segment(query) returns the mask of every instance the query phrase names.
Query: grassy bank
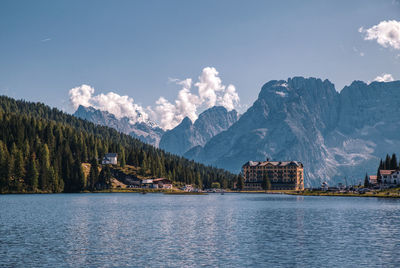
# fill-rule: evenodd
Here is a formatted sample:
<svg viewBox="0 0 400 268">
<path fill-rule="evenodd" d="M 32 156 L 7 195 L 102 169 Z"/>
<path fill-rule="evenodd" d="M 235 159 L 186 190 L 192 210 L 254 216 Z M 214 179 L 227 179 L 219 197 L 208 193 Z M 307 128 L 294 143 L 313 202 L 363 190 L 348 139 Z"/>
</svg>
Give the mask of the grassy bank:
<svg viewBox="0 0 400 268">
<path fill-rule="evenodd" d="M 327 192 L 323 191 L 312 191 L 306 190 L 301 192 L 297 192 L 285 193 L 288 194 L 292 195 L 311 196 L 333 196 L 354 197 L 369 197 L 390 198 L 400 198 L 400 189 L 396 188 L 397 189 L 392 189 L 379 191 L 362 193 L 352 193 L 354 192 L 348 193 Z"/>
<path fill-rule="evenodd" d="M 179 191 L 175 191 L 173 192 L 164 192 L 164 194 L 173 195 L 206 195 L 209 193 L 199 192 L 191 192 Z"/>
</svg>

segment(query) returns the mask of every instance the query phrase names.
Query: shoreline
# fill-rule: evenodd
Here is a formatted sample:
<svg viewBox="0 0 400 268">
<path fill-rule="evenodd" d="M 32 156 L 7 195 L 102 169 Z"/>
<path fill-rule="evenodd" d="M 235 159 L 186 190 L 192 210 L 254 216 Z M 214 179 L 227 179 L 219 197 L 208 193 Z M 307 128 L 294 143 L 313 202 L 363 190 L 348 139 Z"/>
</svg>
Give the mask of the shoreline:
<svg viewBox="0 0 400 268">
<path fill-rule="evenodd" d="M 356 193 L 333 193 L 317 191 L 316 192 L 304 191 L 294 191 L 289 190 L 283 191 L 279 190 L 261 191 L 231 191 L 229 190 L 222 193 L 226 194 L 236 193 L 251 194 L 276 194 L 298 196 L 309 196 L 332 197 L 366 197 L 385 198 L 389 198 L 396 199 L 400 198 L 400 190 L 397 189 L 393 190 L 385 191 L 373 193 L 366 193 L 362 194 Z M 106 193 L 127 193 L 140 194 L 155 193 L 171 195 L 200 195 L 217 194 L 221 194 L 221 192 L 187 192 L 179 190 L 163 189 L 142 189 L 138 188 L 128 189 L 120 189 L 111 189 L 95 191 L 69 192 L 51 193 L 53 192 L 15 192 L 13 191 L 4 193 L 0 193 L 0 195 L 6 195 L 10 194 L 14 195 L 23 194 L 63 194 Z"/>
</svg>

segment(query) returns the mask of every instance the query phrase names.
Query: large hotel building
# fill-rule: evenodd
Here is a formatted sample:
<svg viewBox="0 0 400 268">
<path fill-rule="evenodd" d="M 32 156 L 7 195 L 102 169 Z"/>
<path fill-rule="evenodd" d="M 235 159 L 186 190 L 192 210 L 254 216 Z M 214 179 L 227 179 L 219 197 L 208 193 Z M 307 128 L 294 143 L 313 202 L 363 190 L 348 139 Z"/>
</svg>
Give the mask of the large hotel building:
<svg viewBox="0 0 400 268">
<path fill-rule="evenodd" d="M 268 160 L 263 162 L 250 161 L 243 165 L 242 170 L 243 175 L 245 183 L 244 190 L 262 190 L 262 184 L 264 176 L 268 176 L 266 177 L 270 180 L 271 190 L 304 190 L 304 180 L 303 163 L 296 161 L 283 161 L 285 162 L 269 161 Z"/>
</svg>

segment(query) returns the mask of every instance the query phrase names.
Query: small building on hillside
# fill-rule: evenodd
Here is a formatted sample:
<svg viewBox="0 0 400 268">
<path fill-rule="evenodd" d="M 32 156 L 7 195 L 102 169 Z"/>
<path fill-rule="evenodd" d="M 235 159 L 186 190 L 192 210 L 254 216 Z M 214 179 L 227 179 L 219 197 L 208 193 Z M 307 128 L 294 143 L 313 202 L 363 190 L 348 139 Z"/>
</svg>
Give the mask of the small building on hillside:
<svg viewBox="0 0 400 268">
<path fill-rule="evenodd" d="M 259 161 L 250 161 L 246 163 L 242 166 L 242 172 L 245 181 L 244 190 L 262 190 L 262 184 L 265 177 L 269 180 L 271 186 L 270 187 L 271 190 L 304 190 L 304 180 L 303 163 L 296 161 L 269 161 L 267 158 L 267 161 L 257 162 Z"/>
<path fill-rule="evenodd" d="M 158 179 L 153 179 L 153 188 L 166 189 L 172 189 L 172 181 L 168 179 L 164 178 L 156 178 Z"/>
<path fill-rule="evenodd" d="M 141 181 L 141 188 L 153 188 L 153 179 L 145 179 Z"/>
<path fill-rule="evenodd" d="M 102 161 L 102 164 L 108 164 L 117 165 L 118 161 L 118 154 L 116 153 L 107 153 L 104 157 Z"/>
</svg>

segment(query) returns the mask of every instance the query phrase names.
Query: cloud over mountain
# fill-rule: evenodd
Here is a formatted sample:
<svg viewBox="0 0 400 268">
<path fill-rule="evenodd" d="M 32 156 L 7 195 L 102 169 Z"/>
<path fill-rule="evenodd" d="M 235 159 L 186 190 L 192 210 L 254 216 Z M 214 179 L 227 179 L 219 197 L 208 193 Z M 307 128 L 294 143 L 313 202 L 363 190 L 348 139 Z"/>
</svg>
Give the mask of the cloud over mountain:
<svg viewBox="0 0 400 268">
<path fill-rule="evenodd" d="M 394 81 L 394 77 L 390 74 L 382 74 L 381 76 L 377 76 L 374 80 L 374 81 L 381 82 L 390 82 Z"/>
<path fill-rule="evenodd" d="M 223 85 L 218 72 L 214 67 L 204 67 L 194 86 L 192 79 L 188 78 L 183 80 L 175 79 L 170 79 L 170 81 L 175 83 L 181 87 L 175 100 L 171 102 L 162 96 L 156 101 L 154 106 L 144 108 L 140 105 L 135 103 L 133 98 L 126 96 L 121 96 L 113 92 L 109 92 L 105 94 L 94 95 L 95 89 L 87 85 L 83 85 L 73 88 L 69 92 L 70 100 L 71 104 L 75 110 L 81 105 L 87 107 L 91 106 L 97 109 L 111 113 L 120 118 L 125 116 L 131 119 L 133 123 L 151 120 L 156 122 L 164 129 L 171 129 L 180 123 L 185 117 L 189 117 L 193 121 L 197 120 L 199 112 L 214 106 L 223 106 L 229 111 L 233 110 L 239 103 L 240 99 L 233 84 Z M 197 88 L 197 92 L 192 91 L 192 87 Z"/>
<path fill-rule="evenodd" d="M 194 85 L 197 89 L 197 94 L 192 92 L 192 79 L 188 78 L 181 81 L 174 78 L 172 81 L 182 86 L 175 101 L 171 103 L 163 97 L 160 97 L 157 101 L 152 114 L 156 121 L 160 123 L 161 127 L 165 129 L 171 129 L 180 123 L 185 117 L 189 117 L 193 121 L 197 120 L 199 110 L 203 110 L 217 105 L 225 107 L 229 111 L 233 110 L 238 104 L 240 100 L 235 87 L 231 84 L 227 86 L 223 85 L 221 79 L 218 75 L 218 71 L 212 67 L 205 67 Z"/>
<path fill-rule="evenodd" d="M 376 40 L 378 44 L 386 48 L 389 47 L 400 50 L 400 21 L 391 20 L 389 21 L 382 21 L 378 24 L 371 27 L 372 28 L 365 29 L 362 27 L 359 28 L 359 32 L 364 34 L 364 40 Z"/>
<path fill-rule="evenodd" d="M 139 122 L 143 122 L 149 119 L 148 115 L 144 108 L 138 104 L 134 103 L 134 99 L 127 96 L 122 96 L 117 94 L 113 92 L 109 92 L 106 94 L 102 94 L 94 95 L 95 90 L 93 87 L 84 84 L 78 87 L 73 88 L 69 91 L 70 101 L 74 109 L 77 109 L 81 105 L 85 107 L 91 107 L 114 114 L 117 118 L 128 117 L 134 123 Z"/>
</svg>

